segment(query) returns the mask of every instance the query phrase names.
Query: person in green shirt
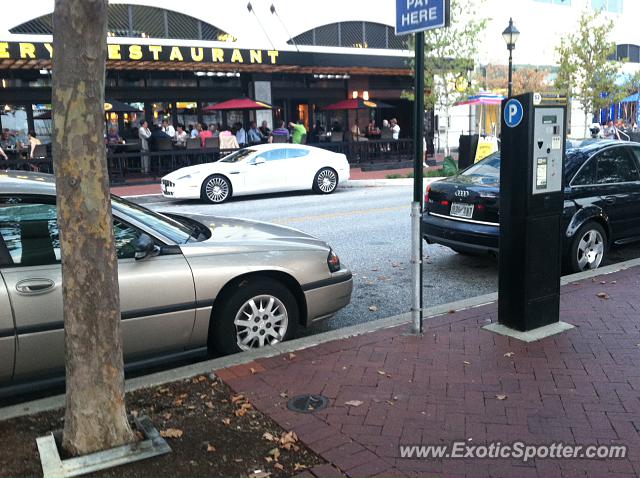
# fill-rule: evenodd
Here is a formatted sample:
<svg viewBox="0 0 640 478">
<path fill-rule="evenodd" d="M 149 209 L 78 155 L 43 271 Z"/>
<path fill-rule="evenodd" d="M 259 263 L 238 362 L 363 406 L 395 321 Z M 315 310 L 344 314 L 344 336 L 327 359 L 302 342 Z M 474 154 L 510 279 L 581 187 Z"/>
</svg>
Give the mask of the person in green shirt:
<svg viewBox="0 0 640 478">
<path fill-rule="evenodd" d="M 307 131 L 301 120 L 297 120 L 299 121 L 296 123 L 291 122 L 289 125 L 292 130 L 292 144 L 302 144 L 302 137 L 307 135 Z"/>
</svg>

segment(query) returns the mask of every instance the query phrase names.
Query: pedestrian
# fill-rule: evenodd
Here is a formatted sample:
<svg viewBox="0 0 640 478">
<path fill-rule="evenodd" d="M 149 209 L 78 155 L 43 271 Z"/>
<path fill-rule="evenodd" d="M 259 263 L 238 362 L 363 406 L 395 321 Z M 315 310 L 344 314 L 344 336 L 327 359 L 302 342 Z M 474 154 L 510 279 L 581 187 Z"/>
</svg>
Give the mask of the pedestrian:
<svg viewBox="0 0 640 478">
<path fill-rule="evenodd" d="M 168 135 L 171 139 L 175 138 L 176 133 L 174 128 L 173 125 L 169 124 L 168 119 L 163 119 L 162 122 L 161 131 Z"/>
<path fill-rule="evenodd" d="M 179 148 L 186 148 L 186 144 L 188 136 L 188 135 L 184 129 L 184 125 L 180 124 L 177 125 L 177 130 L 175 136 L 175 146 Z"/>
<path fill-rule="evenodd" d="M 202 126 L 200 123 L 196 123 L 195 128 L 192 128 L 190 132 L 190 137 L 193 139 L 198 138 L 200 133 L 202 130 Z"/>
<path fill-rule="evenodd" d="M 359 121 L 360 120 L 356 119 L 351 129 L 352 140 L 358 142 L 356 141 L 360 141 L 363 136 L 359 127 Z"/>
<path fill-rule="evenodd" d="M 260 131 L 263 137 L 265 142 L 267 141 L 271 134 L 271 130 L 269 129 L 267 121 L 262 121 L 260 129 Z"/>
<path fill-rule="evenodd" d="M 240 148 L 245 147 L 247 143 L 247 135 L 245 130 L 241 122 L 237 122 L 235 126 L 236 127 L 236 131 L 235 135 Z"/>
<path fill-rule="evenodd" d="M 322 125 L 320 120 L 317 120 L 315 125 L 310 134 L 310 138 L 311 140 L 310 142 L 318 143 L 320 142 L 320 138 L 325 131 L 323 126 Z"/>
<path fill-rule="evenodd" d="M 275 137 L 285 138 L 283 142 L 288 142 L 290 136 L 289 131 L 285 128 L 285 124 L 283 120 L 279 120 L 277 123 L 277 128 L 273 130 L 269 139 L 269 142 L 273 142 Z"/>
<path fill-rule="evenodd" d="M 9 159 L 8 157 L 1 147 L 0 148 L 0 158 L 1 156 L 4 160 L 8 160 Z"/>
<path fill-rule="evenodd" d="M 211 131 L 213 139 L 214 138 L 218 138 L 220 133 L 218 127 L 219 126 L 215 123 L 211 123 L 209 126 L 209 130 Z"/>
<path fill-rule="evenodd" d="M 264 142 L 264 138 L 262 134 L 255 121 L 251 121 L 249 130 L 247 134 L 249 145 L 253 145 L 260 144 Z"/>
<path fill-rule="evenodd" d="M 198 137 L 200 138 L 201 142 L 201 147 L 204 148 L 206 143 L 206 139 L 208 138 L 212 138 L 213 137 L 213 133 L 208 129 L 208 125 L 205 123 L 201 123 L 203 124 L 199 124 L 200 128 L 199 134 Z"/>
<path fill-rule="evenodd" d="M 29 130 L 28 135 L 28 139 L 30 151 L 29 156 L 32 159 L 34 159 L 34 155 L 35 147 L 42 144 L 40 140 L 38 139 L 34 130 Z"/>
<path fill-rule="evenodd" d="M 605 127 L 604 126 L 603 137 L 606 139 L 615 139 L 617 135 L 617 133 L 616 129 L 612 120 L 608 120 Z"/>
<path fill-rule="evenodd" d="M 371 119 L 369 122 L 367 129 L 367 137 L 369 137 L 369 139 L 375 139 L 379 138 L 381 133 L 380 130 L 376 125 L 375 119 Z"/>
<path fill-rule="evenodd" d="M 307 131 L 303 124 L 302 120 L 298 119 L 297 123 L 290 122 L 288 127 L 292 128 L 292 144 L 303 144 L 303 136 L 306 137 Z"/>
<path fill-rule="evenodd" d="M 150 164 L 149 151 L 150 149 L 149 144 L 152 134 L 148 126 L 148 122 L 146 120 L 142 120 L 141 125 L 138 132 L 139 138 L 141 142 L 141 169 L 144 174 L 148 174 L 150 169 Z"/>
<path fill-rule="evenodd" d="M 239 145 L 236 136 L 230 131 L 228 126 L 221 131 L 219 135 L 220 147 L 221 150 L 232 150 L 239 149 Z"/>
<path fill-rule="evenodd" d="M 392 136 L 393 140 L 398 140 L 399 138 L 401 129 L 396 118 L 392 118 L 390 122 L 390 127 L 392 132 Z"/>
</svg>

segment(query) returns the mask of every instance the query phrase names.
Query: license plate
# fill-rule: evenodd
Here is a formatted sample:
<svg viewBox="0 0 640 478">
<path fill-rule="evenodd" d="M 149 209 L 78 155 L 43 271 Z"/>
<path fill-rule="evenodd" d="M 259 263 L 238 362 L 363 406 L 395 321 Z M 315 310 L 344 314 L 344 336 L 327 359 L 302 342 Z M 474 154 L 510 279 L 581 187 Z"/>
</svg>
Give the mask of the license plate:
<svg viewBox="0 0 640 478">
<path fill-rule="evenodd" d="M 474 210 L 474 205 L 472 204 L 456 203 L 452 203 L 451 208 L 450 215 L 452 216 L 466 218 L 472 218 Z"/>
</svg>

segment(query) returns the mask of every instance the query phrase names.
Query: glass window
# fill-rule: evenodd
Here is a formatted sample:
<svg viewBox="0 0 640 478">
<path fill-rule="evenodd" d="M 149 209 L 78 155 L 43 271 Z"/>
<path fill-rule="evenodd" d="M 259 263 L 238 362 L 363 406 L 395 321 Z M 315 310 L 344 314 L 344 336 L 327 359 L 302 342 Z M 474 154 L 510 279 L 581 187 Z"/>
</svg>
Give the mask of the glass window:
<svg viewBox="0 0 640 478">
<path fill-rule="evenodd" d="M 303 149 L 291 148 L 286 150 L 287 152 L 287 157 L 288 159 L 299 158 L 305 157 L 309 155 L 309 150 Z"/>
<path fill-rule="evenodd" d="M 15 199 L 11 198 L 0 204 L 0 231 L 1 241 L 5 244 L 0 244 L 0 265 L 7 266 L 15 265 L 26 266 L 37 266 L 55 264 L 60 260 L 60 247 L 55 204 L 22 203 Z"/>
<path fill-rule="evenodd" d="M 602 10 L 607 12 L 616 13 L 623 13 L 623 0 L 591 0 L 593 10 Z"/>
<path fill-rule="evenodd" d="M 596 183 L 596 161 L 591 159 L 588 163 L 583 166 L 578 173 L 571 182 L 571 186 L 577 186 L 592 185 Z"/>
<path fill-rule="evenodd" d="M 597 184 L 606 184 L 636 181 L 639 179 L 637 166 L 634 158 L 631 157 L 624 148 L 611 148 L 600 153 L 597 157 Z"/>
<path fill-rule="evenodd" d="M 285 159 L 287 158 L 287 149 L 281 148 L 277 149 L 270 150 L 260 153 L 259 157 L 263 158 L 267 161 L 273 161 Z"/>
<path fill-rule="evenodd" d="M 114 220 L 114 229 L 115 245 L 118 259 L 131 259 L 135 257 L 135 241 L 137 240 L 141 233 L 140 231 L 115 219 Z"/>
<path fill-rule="evenodd" d="M 540 3 L 548 3 L 562 5 L 571 5 L 571 0 L 534 0 Z"/>
<path fill-rule="evenodd" d="M 255 150 L 247 148 L 243 148 L 232 153 L 220 160 L 220 162 L 231 163 L 235 163 L 241 161 L 255 152 Z"/>
<path fill-rule="evenodd" d="M 465 170 L 461 175 L 478 176 L 487 176 L 492 177 L 499 178 L 500 174 L 500 157 L 499 153 L 494 153 L 481 161 Z"/>
</svg>

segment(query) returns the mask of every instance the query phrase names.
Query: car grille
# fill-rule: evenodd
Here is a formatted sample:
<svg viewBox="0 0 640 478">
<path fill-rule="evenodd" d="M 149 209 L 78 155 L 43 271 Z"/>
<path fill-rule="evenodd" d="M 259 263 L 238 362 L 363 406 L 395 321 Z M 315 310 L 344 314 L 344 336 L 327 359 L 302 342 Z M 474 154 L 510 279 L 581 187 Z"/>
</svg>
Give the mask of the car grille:
<svg viewBox="0 0 640 478">
<path fill-rule="evenodd" d="M 168 196 L 172 196 L 175 194 L 171 191 L 170 190 L 169 192 L 167 188 L 176 186 L 175 185 L 174 183 L 168 180 L 164 180 L 163 178 L 162 183 L 162 185 L 163 193 Z"/>
</svg>

